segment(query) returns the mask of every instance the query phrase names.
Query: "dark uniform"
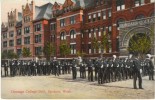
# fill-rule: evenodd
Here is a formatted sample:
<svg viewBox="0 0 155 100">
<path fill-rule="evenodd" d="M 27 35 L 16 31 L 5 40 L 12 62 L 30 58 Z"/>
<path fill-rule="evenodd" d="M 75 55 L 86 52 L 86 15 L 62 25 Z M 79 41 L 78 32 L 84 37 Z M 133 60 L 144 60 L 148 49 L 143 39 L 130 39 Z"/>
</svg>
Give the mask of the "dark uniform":
<svg viewBox="0 0 155 100">
<path fill-rule="evenodd" d="M 133 77 L 134 89 L 137 89 L 137 84 L 136 86 L 137 77 L 139 80 L 139 88 L 142 89 L 143 89 L 142 86 L 142 79 L 140 71 L 141 68 L 139 67 L 141 67 L 140 64 L 140 63 L 136 57 L 134 60 L 133 58 L 133 67 L 132 65 L 133 71 Z"/>
<path fill-rule="evenodd" d="M 89 60 L 87 65 L 88 69 L 88 79 L 89 81 L 93 81 L 93 62 L 90 60 Z"/>
<path fill-rule="evenodd" d="M 73 60 L 72 67 L 72 73 L 73 79 L 76 79 L 77 75 L 77 64 L 75 60 Z"/>
<path fill-rule="evenodd" d="M 5 77 L 8 76 L 8 65 L 6 61 L 4 65 Z"/>
<path fill-rule="evenodd" d="M 148 70 L 149 80 L 154 80 L 154 66 L 152 61 L 150 60 L 152 59 L 146 59 L 145 62 L 145 66 Z"/>
</svg>

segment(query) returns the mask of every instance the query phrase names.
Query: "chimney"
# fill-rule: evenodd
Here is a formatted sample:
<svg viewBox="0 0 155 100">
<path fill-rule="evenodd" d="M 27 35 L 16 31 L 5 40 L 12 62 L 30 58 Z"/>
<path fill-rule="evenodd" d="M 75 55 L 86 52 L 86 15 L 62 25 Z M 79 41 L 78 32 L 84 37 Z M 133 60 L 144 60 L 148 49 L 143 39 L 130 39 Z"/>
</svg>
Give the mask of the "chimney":
<svg viewBox="0 0 155 100">
<path fill-rule="evenodd" d="M 33 21 L 35 18 L 35 1 L 33 0 L 31 1 L 32 7 L 33 17 Z"/>
<path fill-rule="evenodd" d="M 18 21 L 18 11 L 19 10 L 15 9 L 15 20 Z"/>
</svg>

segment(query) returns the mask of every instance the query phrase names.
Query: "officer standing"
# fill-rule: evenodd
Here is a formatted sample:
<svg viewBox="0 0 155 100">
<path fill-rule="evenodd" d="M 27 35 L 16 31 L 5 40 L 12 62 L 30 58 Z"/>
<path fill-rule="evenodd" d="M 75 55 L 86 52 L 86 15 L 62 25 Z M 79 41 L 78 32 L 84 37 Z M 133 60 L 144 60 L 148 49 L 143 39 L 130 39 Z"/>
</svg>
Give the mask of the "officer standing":
<svg viewBox="0 0 155 100">
<path fill-rule="evenodd" d="M 142 86 L 142 79 L 140 71 L 141 68 L 139 67 L 141 67 L 140 64 L 140 63 L 137 56 L 134 56 L 136 57 L 132 60 L 133 62 L 133 67 L 132 65 L 133 71 L 133 77 L 134 89 L 137 89 L 137 84 L 136 86 L 137 77 L 139 81 L 139 89 L 143 89 Z"/>
<path fill-rule="evenodd" d="M 149 54 L 147 54 L 147 57 L 145 61 L 145 66 L 148 70 L 149 80 L 154 80 L 154 67 L 153 63 L 151 59 L 151 55 Z"/>
</svg>

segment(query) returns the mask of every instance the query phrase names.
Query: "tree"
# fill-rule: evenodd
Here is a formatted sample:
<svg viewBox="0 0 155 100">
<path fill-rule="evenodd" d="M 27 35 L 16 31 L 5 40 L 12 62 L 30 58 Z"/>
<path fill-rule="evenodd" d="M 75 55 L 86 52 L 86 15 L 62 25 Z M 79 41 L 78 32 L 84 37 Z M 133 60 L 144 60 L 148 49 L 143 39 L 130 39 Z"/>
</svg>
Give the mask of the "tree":
<svg viewBox="0 0 155 100">
<path fill-rule="evenodd" d="M 143 59 L 144 55 L 150 51 L 152 46 L 152 42 L 151 41 L 152 35 L 150 35 L 150 37 L 146 34 L 137 34 L 133 36 L 130 40 L 128 50 L 129 52 L 135 54 L 133 55 L 138 55 L 139 57 Z"/>
<path fill-rule="evenodd" d="M 84 57 L 82 56 L 86 55 L 86 53 L 78 51 L 77 52 L 77 56 Z"/>
<path fill-rule="evenodd" d="M 8 59 L 12 59 L 16 58 L 17 59 L 18 58 L 17 54 L 12 51 L 8 51 L 7 54 L 6 54 Z"/>
<path fill-rule="evenodd" d="M 3 51 L 1 54 L 1 58 L 4 59 L 8 58 L 7 57 L 7 51 Z"/>
<path fill-rule="evenodd" d="M 29 49 L 25 47 L 24 47 L 22 51 L 22 55 L 23 57 L 27 57 L 31 56 L 31 53 Z"/>
<path fill-rule="evenodd" d="M 106 35 L 107 34 L 102 34 L 101 41 L 100 43 L 95 36 L 92 41 L 93 48 L 98 50 L 100 47 L 101 51 L 101 58 L 103 55 L 104 48 L 105 50 L 107 45 L 109 48 L 110 43 L 109 45 L 108 39 Z"/>
<path fill-rule="evenodd" d="M 44 46 L 43 51 L 44 54 L 46 59 L 49 60 L 50 60 L 50 58 L 55 49 L 53 45 L 54 44 L 49 43 L 51 42 L 46 42 Z"/>
<path fill-rule="evenodd" d="M 60 55 L 65 57 L 65 59 L 67 55 L 70 54 L 70 49 L 66 41 L 65 41 L 61 42 L 61 43 L 59 47 L 60 51 Z"/>
</svg>

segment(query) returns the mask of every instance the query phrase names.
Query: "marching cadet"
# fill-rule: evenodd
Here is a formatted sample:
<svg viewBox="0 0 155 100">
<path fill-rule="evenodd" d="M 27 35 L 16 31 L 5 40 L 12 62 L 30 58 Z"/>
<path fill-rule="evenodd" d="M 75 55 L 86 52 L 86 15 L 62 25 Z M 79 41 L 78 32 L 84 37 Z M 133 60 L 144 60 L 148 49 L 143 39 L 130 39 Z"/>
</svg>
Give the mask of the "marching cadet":
<svg viewBox="0 0 155 100">
<path fill-rule="evenodd" d="M 54 65 L 54 73 L 56 77 L 56 75 L 59 76 L 59 68 L 58 70 L 59 64 L 55 56 L 53 61 Z"/>
<path fill-rule="evenodd" d="M 103 84 L 103 60 L 100 60 L 98 64 L 99 67 L 98 72 L 98 84 Z"/>
<path fill-rule="evenodd" d="M 4 65 L 5 77 L 8 76 L 8 65 L 6 61 Z"/>
<path fill-rule="evenodd" d="M 29 60 L 27 65 L 28 67 L 28 76 L 32 75 L 31 74 L 31 62 Z"/>
<path fill-rule="evenodd" d="M 88 61 L 88 66 L 87 64 L 88 70 L 88 79 L 89 81 L 93 81 L 93 63 L 91 59 Z"/>
<path fill-rule="evenodd" d="M 145 66 L 148 70 L 149 80 L 154 80 L 154 67 L 153 63 L 151 59 L 151 55 L 149 54 L 148 53 L 146 57 L 147 57 L 145 60 Z"/>
<path fill-rule="evenodd" d="M 95 80 L 99 79 L 98 78 L 98 73 L 99 65 L 98 67 L 99 60 L 97 59 L 96 58 L 94 63 L 95 71 Z"/>
<path fill-rule="evenodd" d="M 108 58 L 107 59 L 106 71 L 106 75 L 107 77 L 106 78 L 107 82 L 110 82 L 110 78 L 111 74 L 110 71 L 111 73 L 110 65 L 111 67 L 110 62 L 110 60 L 112 59 Z"/>
<path fill-rule="evenodd" d="M 72 68 L 72 73 L 73 79 L 76 79 L 77 75 L 77 63 L 75 59 L 73 59 Z"/>
<path fill-rule="evenodd" d="M 129 62 L 132 62 L 133 67 L 132 65 L 133 71 L 133 84 L 134 82 L 133 86 L 134 84 L 134 89 L 137 89 L 137 86 L 136 83 L 138 77 L 139 83 L 139 89 L 143 89 L 142 86 L 142 79 L 140 69 L 141 69 L 140 66 L 141 68 L 140 63 L 138 59 L 136 54 L 135 57 L 135 58 Z"/>
<path fill-rule="evenodd" d="M 121 72 L 121 67 L 120 67 L 122 63 L 121 62 L 119 59 L 115 62 L 117 62 L 117 66 L 115 67 L 117 67 L 115 71 L 115 81 L 118 79 L 119 82 L 121 79 L 121 74 L 120 70 Z"/>
<path fill-rule="evenodd" d="M 116 81 L 116 77 L 117 73 L 116 75 L 117 71 L 118 63 L 116 57 L 116 55 L 113 55 L 113 62 L 112 66 L 113 68 L 113 72 L 114 80 L 112 81 Z"/>
</svg>

